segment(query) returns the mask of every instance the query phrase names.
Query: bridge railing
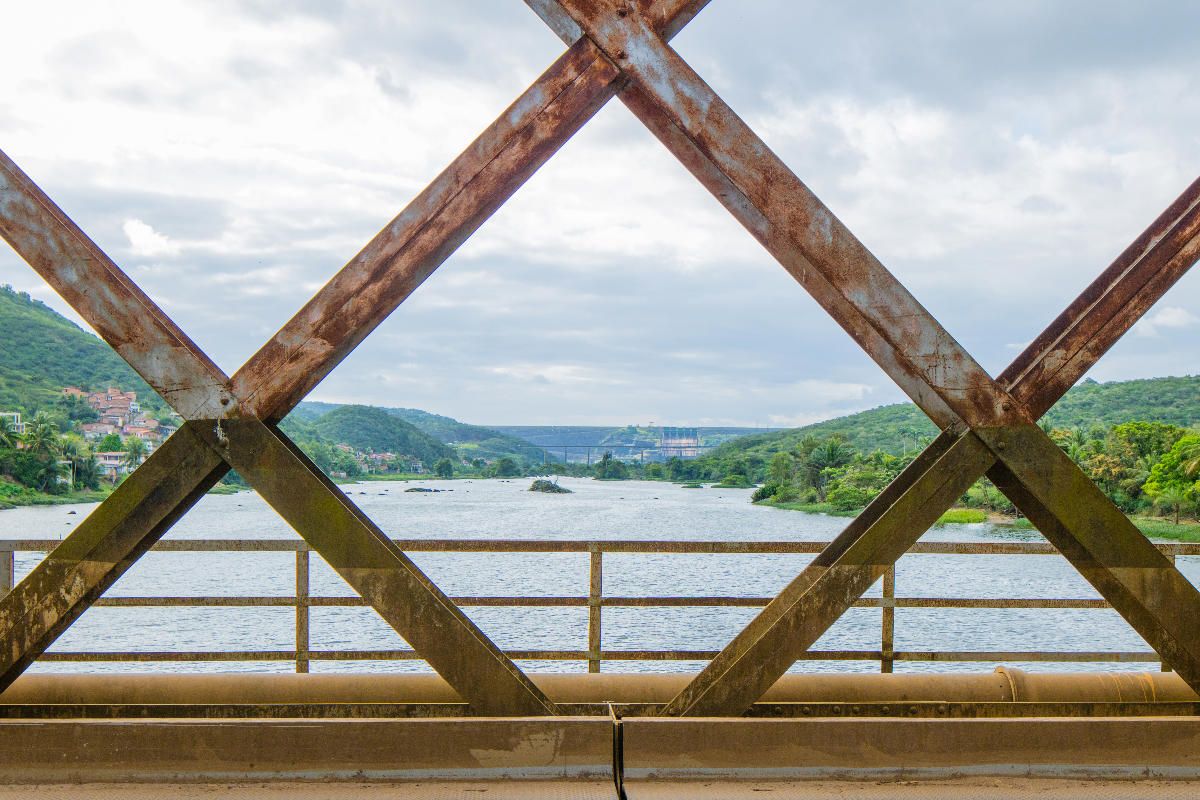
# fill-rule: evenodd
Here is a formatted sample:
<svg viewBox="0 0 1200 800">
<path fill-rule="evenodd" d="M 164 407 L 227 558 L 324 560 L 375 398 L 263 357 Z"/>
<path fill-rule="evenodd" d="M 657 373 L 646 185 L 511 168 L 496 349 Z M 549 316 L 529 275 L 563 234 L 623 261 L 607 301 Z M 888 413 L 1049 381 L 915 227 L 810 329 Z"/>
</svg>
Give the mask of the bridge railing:
<svg viewBox="0 0 1200 800">
<path fill-rule="evenodd" d="M 513 660 L 585 661 L 590 672 L 599 672 L 603 662 L 640 661 L 707 661 L 718 651 L 667 649 L 639 650 L 607 650 L 602 648 L 603 610 L 609 608 L 763 607 L 773 598 L 737 596 L 611 596 L 603 593 L 604 559 L 605 554 L 817 554 L 827 542 L 733 541 L 603 541 L 425 539 L 393 541 L 405 552 L 513 553 L 577 553 L 589 560 L 587 591 L 573 596 L 459 596 L 451 599 L 462 607 L 588 608 L 587 650 L 505 650 Z M 290 607 L 295 609 L 295 649 L 289 650 L 186 651 L 97 651 L 45 652 L 40 662 L 294 662 L 296 672 L 308 672 L 312 661 L 414 660 L 420 658 L 410 649 L 318 650 L 310 648 L 310 609 L 317 607 L 351 607 L 367 605 L 360 597 L 311 595 L 310 590 L 311 548 L 301 540 L 170 540 L 158 542 L 152 552 L 294 552 L 295 562 L 294 594 L 273 596 L 166 596 L 102 597 L 94 607 Z M 895 566 L 883 574 L 881 597 L 862 597 L 854 606 L 881 609 L 879 650 L 809 650 L 802 660 L 839 661 L 879 661 L 881 672 L 891 672 L 896 661 L 949 662 L 1160 662 L 1154 651 L 940 651 L 894 650 L 896 608 L 977 609 L 1106 609 L 1112 607 L 1101 598 L 970 597 L 896 597 Z M 1057 555 L 1057 551 L 1047 542 L 919 542 L 908 552 L 915 555 Z M 16 552 L 48 552 L 60 542 L 53 540 L 0 540 L 0 596 L 13 588 Z M 1156 545 L 1173 563 L 1176 556 L 1200 556 L 1200 543 L 1172 543 Z"/>
</svg>

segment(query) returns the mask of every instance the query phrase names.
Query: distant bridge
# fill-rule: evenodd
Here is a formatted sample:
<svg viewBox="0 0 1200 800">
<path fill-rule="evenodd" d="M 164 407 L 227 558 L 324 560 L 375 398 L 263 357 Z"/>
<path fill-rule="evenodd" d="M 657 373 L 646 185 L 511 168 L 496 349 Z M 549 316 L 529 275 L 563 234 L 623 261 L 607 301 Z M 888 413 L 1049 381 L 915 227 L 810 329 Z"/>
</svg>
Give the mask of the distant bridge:
<svg viewBox="0 0 1200 800">
<path fill-rule="evenodd" d="M 695 455 L 678 455 L 678 445 L 607 444 L 599 443 L 577 444 L 530 444 L 521 448 L 541 451 L 542 462 L 547 463 L 553 460 L 552 455 L 562 453 L 562 463 L 572 463 L 571 454 L 575 455 L 574 462 L 592 464 L 592 451 L 597 451 L 601 456 L 605 452 L 611 452 L 614 458 L 625 458 L 636 457 L 642 463 L 647 462 L 647 453 L 651 454 L 650 462 L 663 462 L 672 457 L 690 458 L 697 457 L 713 450 L 718 445 L 694 445 Z"/>
</svg>

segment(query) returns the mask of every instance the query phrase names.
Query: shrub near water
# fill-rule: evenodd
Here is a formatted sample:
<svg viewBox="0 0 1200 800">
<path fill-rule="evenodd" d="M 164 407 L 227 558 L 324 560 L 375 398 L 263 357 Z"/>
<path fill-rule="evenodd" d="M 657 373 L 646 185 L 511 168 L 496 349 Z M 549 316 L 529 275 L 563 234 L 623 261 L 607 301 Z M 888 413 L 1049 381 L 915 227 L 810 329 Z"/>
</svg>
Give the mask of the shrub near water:
<svg viewBox="0 0 1200 800">
<path fill-rule="evenodd" d="M 561 486 L 548 480 L 542 479 L 534 480 L 528 491 L 551 493 L 574 493 L 570 489 Z"/>
<path fill-rule="evenodd" d="M 726 477 L 718 483 L 714 485 L 721 488 L 752 488 L 755 484 L 747 479 L 746 476 L 739 474 L 734 474 Z"/>
<path fill-rule="evenodd" d="M 977 523 L 981 523 L 987 521 L 987 516 L 983 511 L 975 509 L 951 509 L 943 514 L 937 521 L 935 525 Z"/>
</svg>

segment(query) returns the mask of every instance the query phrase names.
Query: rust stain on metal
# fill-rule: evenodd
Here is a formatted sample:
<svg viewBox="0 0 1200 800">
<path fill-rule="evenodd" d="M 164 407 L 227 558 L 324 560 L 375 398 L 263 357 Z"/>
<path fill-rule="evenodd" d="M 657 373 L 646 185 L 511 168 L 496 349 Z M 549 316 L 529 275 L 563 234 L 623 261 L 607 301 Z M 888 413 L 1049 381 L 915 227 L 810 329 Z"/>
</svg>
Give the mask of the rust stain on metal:
<svg viewBox="0 0 1200 800">
<path fill-rule="evenodd" d="M 227 446 L 222 445 L 211 427 L 203 433 L 206 444 L 239 471 L 265 499 L 402 637 L 480 713 L 491 715 L 554 715 L 555 705 L 362 513 L 297 449 L 284 443 L 282 435 L 258 420 L 227 420 Z"/>
<path fill-rule="evenodd" d="M 59 209 L 7 155 L 0 151 L 0 234 L 118 353 L 185 418 L 193 418 L 211 409 L 224 394 L 225 376 L 207 356 Z"/>
</svg>

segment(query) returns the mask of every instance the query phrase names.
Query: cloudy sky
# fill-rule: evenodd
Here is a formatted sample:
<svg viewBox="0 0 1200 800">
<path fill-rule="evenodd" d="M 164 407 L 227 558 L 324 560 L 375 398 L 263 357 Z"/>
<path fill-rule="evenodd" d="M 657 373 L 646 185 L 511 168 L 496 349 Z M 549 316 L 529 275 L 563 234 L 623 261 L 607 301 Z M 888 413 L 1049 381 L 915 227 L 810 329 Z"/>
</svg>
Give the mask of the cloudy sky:
<svg viewBox="0 0 1200 800">
<path fill-rule="evenodd" d="M 178 2 L 7 3 L 5 48 L 0 48 L 0 146 L 229 373 L 234 370 L 563 51 L 560 42 L 521 1 Z M 1146 3 L 714 2 L 673 43 L 679 51 L 992 374 L 996 373 L 1200 172 L 1200 6 Z M 796 425 L 904 399 L 898 389 L 627 112 L 614 101 L 585 128 L 312 394 L 312 399 L 416 407 L 483 424 Z M 1200 274 L 1190 274 L 1090 374 L 1108 380 L 1200 373 Z M 67 311 L 31 268 L 0 243 L 0 280 Z"/>
</svg>

